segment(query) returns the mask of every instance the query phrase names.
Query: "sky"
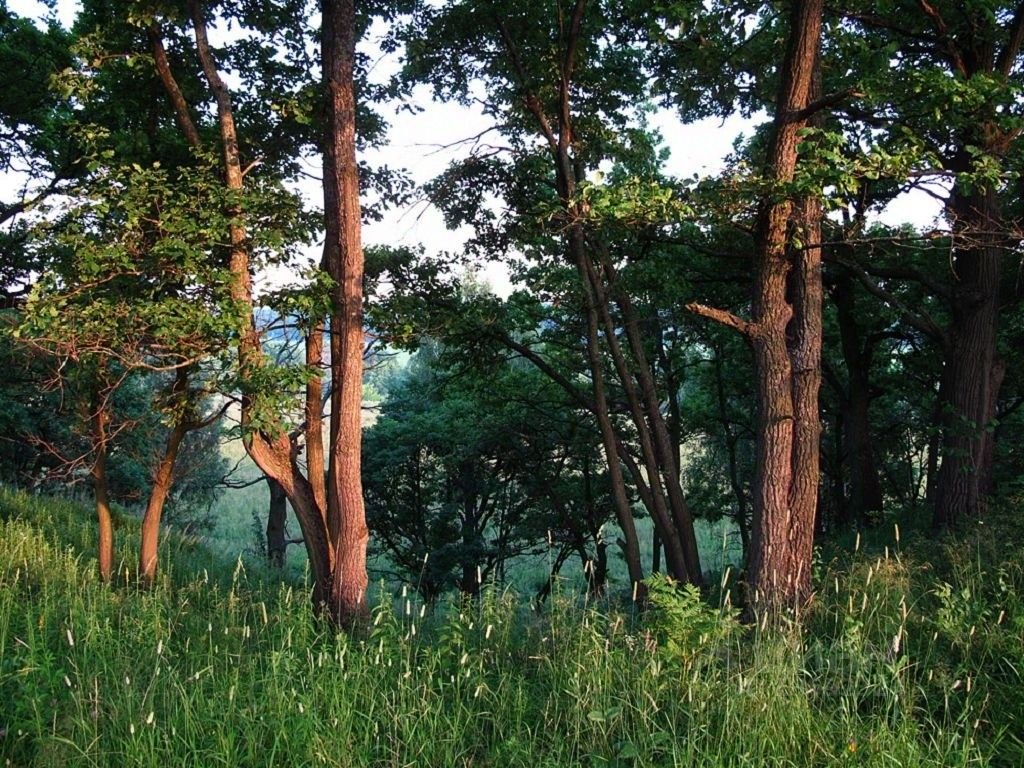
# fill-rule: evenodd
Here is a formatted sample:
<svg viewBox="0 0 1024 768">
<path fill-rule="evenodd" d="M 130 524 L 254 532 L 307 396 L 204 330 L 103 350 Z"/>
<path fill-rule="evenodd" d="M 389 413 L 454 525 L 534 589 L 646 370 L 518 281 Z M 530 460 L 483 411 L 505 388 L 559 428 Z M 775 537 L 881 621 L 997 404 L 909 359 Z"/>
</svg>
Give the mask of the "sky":
<svg viewBox="0 0 1024 768">
<path fill-rule="evenodd" d="M 379 110 L 391 124 L 387 146 L 366 151 L 364 158 L 372 164 L 383 164 L 406 169 L 415 184 L 425 183 L 437 175 L 466 150 L 456 144 L 490 127 L 490 120 L 477 111 L 455 104 L 434 102 L 425 88 L 417 93 L 423 111 L 415 115 L 386 105 Z M 685 125 L 670 111 L 662 110 L 651 116 L 651 125 L 660 132 L 669 151 L 665 172 L 679 178 L 713 175 L 721 170 L 737 136 L 750 133 L 758 121 L 735 116 L 724 120 L 708 119 Z M 382 221 L 364 226 L 363 243 L 397 246 L 423 245 L 428 254 L 458 250 L 470 235 L 467 229 L 452 231 L 446 228 L 438 210 L 420 202 L 386 212 Z M 920 227 L 932 227 L 940 211 L 938 201 L 923 192 L 912 192 L 895 199 L 877 219 L 886 224 L 912 223 Z M 371 76 L 381 80 L 397 68 L 397 60 L 378 56 L 381 27 L 374 27 L 360 45 L 377 63 Z M 498 295 L 507 295 L 513 288 L 504 264 L 493 262 L 483 267 L 480 274 Z M 8 9 L 21 16 L 41 18 L 49 14 L 47 7 L 37 0 L 8 0 Z M 292 271 L 279 269 L 257 277 L 257 287 L 271 288 L 290 280 Z M 67 0 L 57 0 L 56 15 L 63 26 L 70 26 L 74 18 L 76 4 Z M 313 204 L 319 204 L 321 191 L 316 181 L 309 181 L 300 188 Z M 319 247 L 311 247 L 306 256 L 313 262 L 319 261 Z"/>
</svg>

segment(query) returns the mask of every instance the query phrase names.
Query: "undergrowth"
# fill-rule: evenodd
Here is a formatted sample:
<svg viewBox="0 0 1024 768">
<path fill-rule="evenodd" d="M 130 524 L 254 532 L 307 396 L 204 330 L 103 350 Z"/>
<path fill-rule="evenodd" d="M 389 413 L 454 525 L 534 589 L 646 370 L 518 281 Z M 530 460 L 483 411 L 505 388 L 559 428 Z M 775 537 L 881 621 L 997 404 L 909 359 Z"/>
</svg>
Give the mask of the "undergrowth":
<svg viewBox="0 0 1024 768">
<path fill-rule="evenodd" d="M 492 590 L 478 600 L 428 610 L 409 593 L 381 602 L 366 633 L 356 637 L 331 632 L 313 613 L 305 590 L 213 557 L 197 542 L 172 538 L 164 555 L 164 575 L 150 590 L 135 587 L 126 566 L 119 584 L 104 587 L 94 576 L 89 512 L 62 501 L 34 499 L 0 490 L 0 762 L 13 766 L 570 766 L 948 766 L 1024 764 L 1024 570 L 1021 557 L 999 545 L 1006 533 L 942 545 L 927 542 L 873 555 L 863 553 L 818 568 L 816 604 L 801 625 L 768 632 L 741 626 L 734 609 L 709 605 L 695 592 L 654 581 L 651 609 L 643 616 L 605 604 L 581 606 L 568 595 L 555 600 L 543 616 L 530 612 L 514 594 Z M 131 521 L 122 521 L 121 538 L 131 540 Z"/>
</svg>

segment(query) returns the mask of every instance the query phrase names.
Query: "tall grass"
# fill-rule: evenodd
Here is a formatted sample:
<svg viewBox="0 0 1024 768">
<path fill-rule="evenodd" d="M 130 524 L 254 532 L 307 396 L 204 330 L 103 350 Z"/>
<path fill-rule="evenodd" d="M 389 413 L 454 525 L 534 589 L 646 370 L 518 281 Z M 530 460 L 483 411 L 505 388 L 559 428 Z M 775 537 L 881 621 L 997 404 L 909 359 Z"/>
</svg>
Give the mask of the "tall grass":
<svg viewBox="0 0 1024 768">
<path fill-rule="evenodd" d="M 156 587 L 140 591 L 129 578 L 109 588 L 94 579 L 89 512 L 63 502 L 0 493 L 0 763 L 15 766 L 570 766 L 1021 765 L 1024 724 L 1024 575 L 1019 557 L 932 547 L 920 559 L 911 552 L 863 555 L 819 569 L 816 607 L 801 626 L 764 632 L 741 626 L 728 606 L 711 606 L 694 594 L 655 585 L 653 610 L 641 617 L 627 605 L 579 605 L 574 594 L 556 596 L 545 615 L 530 612 L 513 593 L 490 591 L 479 601 L 426 610 L 410 592 L 379 603 L 370 628 L 358 638 L 332 632 L 311 612 L 305 590 L 215 556 L 184 539 L 169 542 L 165 571 Z M 131 522 L 124 520 L 120 538 L 131 540 Z"/>
</svg>

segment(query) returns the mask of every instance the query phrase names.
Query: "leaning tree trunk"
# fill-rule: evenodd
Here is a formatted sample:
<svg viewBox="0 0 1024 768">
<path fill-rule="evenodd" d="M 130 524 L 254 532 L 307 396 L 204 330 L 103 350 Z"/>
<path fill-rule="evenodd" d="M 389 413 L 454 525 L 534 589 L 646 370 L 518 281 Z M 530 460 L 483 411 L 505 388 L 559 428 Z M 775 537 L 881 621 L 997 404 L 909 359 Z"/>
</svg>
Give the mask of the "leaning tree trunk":
<svg viewBox="0 0 1024 768">
<path fill-rule="evenodd" d="M 146 509 L 142 520 L 139 565 L 139 579 L 148 583 L 153 581 L 157 574 L 159 534 L 163 509 L 173 482 L 174 467 L 180 447 L 187 430 L 187 424 L 180 419 L 173 427 L 168 437 L 163 454 L 158 463 Z"/>
<path fill-rule="evenodd" d="M 331 325 L 331 444 L 328 469 L 328 513 L 335 557 L 330 603 L 334 617 L 345 624 L 360 620 L 367 614 L 366 593 L 368 582 L 366 559 L 368 536 L 361 482 L 361 422 L 364 336 L 363 331 L 363 282 L 364 260 L 361 238 L 361 214 L 355 138 L 355 102 L 353 77 L 357 34 L 354 0 L 322 0 L 322 60 L 327 109 L 323 180 L 326 229 L 325 254 L 326 267 L 335 284 Z"/>
<path fill-rule="evenodd" d="M 247 235 L 244 224 L 244 211 L 236 207 L 230 210 L 229 239 L 230 296 L 243 313 L 237 348 L 239 371 L 242 382 L 241 417 L 247 451 L 260 470 L 280 483 L 291 502 L 302 531 L 314 584 L 313 599 L 317 605 L 327 605 L 331 590 L 331 549 L 322 511 L 318 506 L 312 486 L 299 470 L 292 442 L 282 424 L 278 423 L 264 431 L 254 429 L 253 420 L 261 395 L 249 388 L 261 367 L 267 364 L 254 324 L 252 285 Z M 188 0 L 187 5 L 195 36 L 198 57 L 204 77 L 215 98 L 224 168 L 224 184 L 232 192 L 242 191 L 244 177 L 230 94 L 217 69 L 207 35 L 204 12 L 199 0 Z M 170 90 L 169 78 L 164 78 L 166 87 Z"/>
<path fill-rule="evenodd" d="M 155 579 L 158 565 L 158 556 L 159 534 L 163 510 L 174 480 L 174 470 L 180 448 L 186 434 L 193 425 L 185 413 L 179 413 L 168 437 L 153 478 L 153 483 L 141 525 L 139 564 L 139 577 L 143 582 L 150 583 Z M 187 367 L 181 367 L 175 374 L 175 380 L 171 390 L 172 397 L 178 399 L 186 397 L 189 375 Z"/>
<path fill-rule="evenodd" d="M 108 428 L 110 420 L 110 414 L 105 401 L 98 397 L 92 417 L 92 429 L 95 455 L 91 472 L 93 482 L 98 528 L 98 570 L 101 581 L 108 583 L 113 579 L 113 530 L 112 517 L 109 500 L 107 473 L 108 445 Z"/>
</svg>

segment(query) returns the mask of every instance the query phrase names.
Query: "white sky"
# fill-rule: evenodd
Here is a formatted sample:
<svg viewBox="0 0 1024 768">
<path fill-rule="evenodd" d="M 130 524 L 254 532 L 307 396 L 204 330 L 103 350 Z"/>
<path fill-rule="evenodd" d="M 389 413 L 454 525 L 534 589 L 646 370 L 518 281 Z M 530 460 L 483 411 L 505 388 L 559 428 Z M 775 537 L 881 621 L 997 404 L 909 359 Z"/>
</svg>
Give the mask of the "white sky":
<svg viewBox="0 0 1024 768">
<path fill-rule="evenodd" d="M 415 183 L 421 184 L 436 176 L 465 151 L 464 147 L 443 148 L 479 133 L 490 126 L 490 121 L 479 113 L 458 105 L 433 102 L 424 88 L 421 103 L 425 111 L 415 115 L 384 107 L 380 109 L 391 125 L 387 146 L 367 152 L 366 159 L 372 163 L 407 169 Z M 732 150 L 734 140 L 741 133 L 749 133 L 755 123 L 736 117 L 725 120 L 710 119 L 683 126 L 670 111 L 661 111 L 651 117 L 651 126 L 660 131 L 670 152 L 666 170 L 670 175 L 682 178 L 715 174 L 722 169 L 724 159 Z M 383 221 L 364 227 L 363 237 L 365 244 L 409 245 L 423 244 L 428 254 L 444 251 L 458 251 L 470 232 L 447 230 L 437 209 L 421 204 L 387 212 Z M 938 201 L 922 192 L 913 192 L 896 199 L 879 218 L 886 224 L 912 223 L 924 227 L 932 226 L 940 211 Z M 484 268 L 482 275 L 499 295 L 507 295 L 511 288 L 504 264 L 493 263 Z M 50 12 L 39 0 L 8 0 L 9 9 L 20 16 L 42 18 Z M 76 4 L 67 0 L 57 0 L 57 17 L 67 27 L 73 22 Z M 289 271 L 277 271 L 258 282 L 268 285 L 289 280 Z M 384 78 L 395 68 L 394 62 L 382 60 L 375 69 L 374 77 Z M 319 204 L 320 186 L 312 181 L 302 189 L 313 201 Z M 373 29 L 362 45 L 372 56 L 379 30 Z M 319 260 L 319 248 L 312 248 L 309 257 L 314 261 Z"/>
</svg>

